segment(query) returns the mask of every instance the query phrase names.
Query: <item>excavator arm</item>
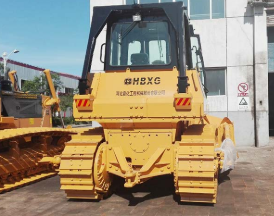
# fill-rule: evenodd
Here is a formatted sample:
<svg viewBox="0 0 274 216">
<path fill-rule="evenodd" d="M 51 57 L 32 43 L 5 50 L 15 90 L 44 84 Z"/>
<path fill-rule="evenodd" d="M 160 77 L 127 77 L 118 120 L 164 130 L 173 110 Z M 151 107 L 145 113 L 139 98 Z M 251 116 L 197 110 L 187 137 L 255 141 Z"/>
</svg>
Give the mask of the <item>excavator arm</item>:
<svg viewBox="0 0 274 216">
<path fill-rule="evenodd" d="M 57 97 L 53 82 L 51 76 L 50 70 L 48 69 L 47 69 L 43 71 L 46 77 L 50 90 L 52 97 L 48 99 L 45 100 L 43 105 L 46 106 L 50 106 L 55 105 L 59 116 L 60 116 L 63 128 L 65 127 L 64 124 L 61 114 L 60 103 L 60 99 Z"/>
<path fill-rule="evenodd" d="M 19 86 L 17 74 L 18 73 L 14 70 L 8 73 L 10 81 L 11 81 L 14 88 L 14 91 L 21 91 L 20 87 Z"/>
<path fill-rule="evenodd" d="M 50 99 L 46 100 L 45 99 L 44 105 L 47 106 L 51 106 L 55 104 L 57 108 L 58 113 L 59 112 L 61 111 L 60 108 L 60 99 L 58 98 L 57 97 L 53 82 L 51 76 L 50 69 L 49 71 L 48 69 L 43 71 L 46 77 L 50 90 L 52 97 Z"/>
</svg>

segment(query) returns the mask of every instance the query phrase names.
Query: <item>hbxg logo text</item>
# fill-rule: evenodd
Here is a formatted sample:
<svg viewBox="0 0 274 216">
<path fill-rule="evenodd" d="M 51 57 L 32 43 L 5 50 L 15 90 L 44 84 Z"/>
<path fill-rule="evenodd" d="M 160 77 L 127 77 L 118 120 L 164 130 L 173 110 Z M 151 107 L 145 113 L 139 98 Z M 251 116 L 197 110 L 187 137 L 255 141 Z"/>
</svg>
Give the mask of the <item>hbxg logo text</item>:
<svg viewBox="0 0 274 216">
<path fill-rule="evenodd" d="M 151 85 L 155 84 L 156 85 L 160 84 L 161 80 L 160 77 L 142 77 L 140 78 L 127 78 L 124 80 L 124 84 L 127 85 Z"/>
</svg>

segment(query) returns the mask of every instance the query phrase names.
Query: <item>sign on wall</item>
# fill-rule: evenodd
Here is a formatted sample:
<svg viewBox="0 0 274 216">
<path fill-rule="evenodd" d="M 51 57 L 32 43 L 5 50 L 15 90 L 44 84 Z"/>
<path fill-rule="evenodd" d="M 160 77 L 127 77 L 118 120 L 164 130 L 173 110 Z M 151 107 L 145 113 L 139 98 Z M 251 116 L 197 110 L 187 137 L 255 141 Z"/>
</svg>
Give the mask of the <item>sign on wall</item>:
<svg viewBox="0 0 274 216">
<path fill-rule="evenodd" d="M 238 110 L 248 110 L 250 106 L 249 95 L 249 87 L 248 83 L 240 83 L 238 86 Z"/>
</svg>

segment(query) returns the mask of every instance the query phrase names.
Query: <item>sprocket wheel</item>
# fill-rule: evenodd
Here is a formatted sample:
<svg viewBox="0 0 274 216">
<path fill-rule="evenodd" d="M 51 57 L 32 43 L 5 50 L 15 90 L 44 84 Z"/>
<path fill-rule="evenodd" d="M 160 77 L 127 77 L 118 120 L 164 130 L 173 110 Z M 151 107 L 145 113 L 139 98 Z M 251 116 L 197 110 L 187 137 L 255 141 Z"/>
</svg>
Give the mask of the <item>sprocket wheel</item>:
<svg viewBox="0 0 274 216">
<path fill-rule="evenodd" d="M 98 193 L 102 193 L 106 195 L 108 194 L 110 186 L 112 181 L 112 177 L 107 171 L 107 147 L 105 143 L 102 143 L 98 148 L 96 152 L 94 164 L 94 170 L 93 174 L 94 178 L 95 188 Z"/>
</svg>

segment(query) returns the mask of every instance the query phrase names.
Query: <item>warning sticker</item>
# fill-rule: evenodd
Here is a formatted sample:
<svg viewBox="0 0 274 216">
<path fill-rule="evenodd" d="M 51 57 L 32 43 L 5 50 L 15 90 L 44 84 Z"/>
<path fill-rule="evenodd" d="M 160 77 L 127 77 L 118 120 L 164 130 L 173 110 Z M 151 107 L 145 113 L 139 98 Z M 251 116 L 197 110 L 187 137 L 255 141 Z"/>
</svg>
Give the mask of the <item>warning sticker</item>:
<svg viewBox="0 0 274 216">
<path fill-rule="evenodd" d="M 241 92 L 244 93 L 248 91 L 248 84 L 246 83 L 241 83 L 238 85 L 238 89 L 240 93 Z"/>
<path fill-rule="evenodd" d="M 237 91 L 238 89 L 238 96 L 237 94 L 238 100 L 238 110 L 245 111 L 245 110 L 249 110 L 250 106 L 249 99 L 249 87 L 248 83 L 243 83 L 245 82 L 238 84 Z"/>
<path fill-rule="evenodd" d="M 240 105 L 248 105 L 248 103 L 247 103 L 245 98 L 242 98 L 239 104 Z"/>
<path fill-rule="evenodd" d="M 241 110 L 248 110 L 249 108 L 249 97 L 238 97 L 238 109 Z"/>
<path fill-rule="evenodd" d="M 248 97 L 249 95 L 249 85 L 246 83 L 240 83 L 238 86 L 238 97 Z"/>
</svg>

